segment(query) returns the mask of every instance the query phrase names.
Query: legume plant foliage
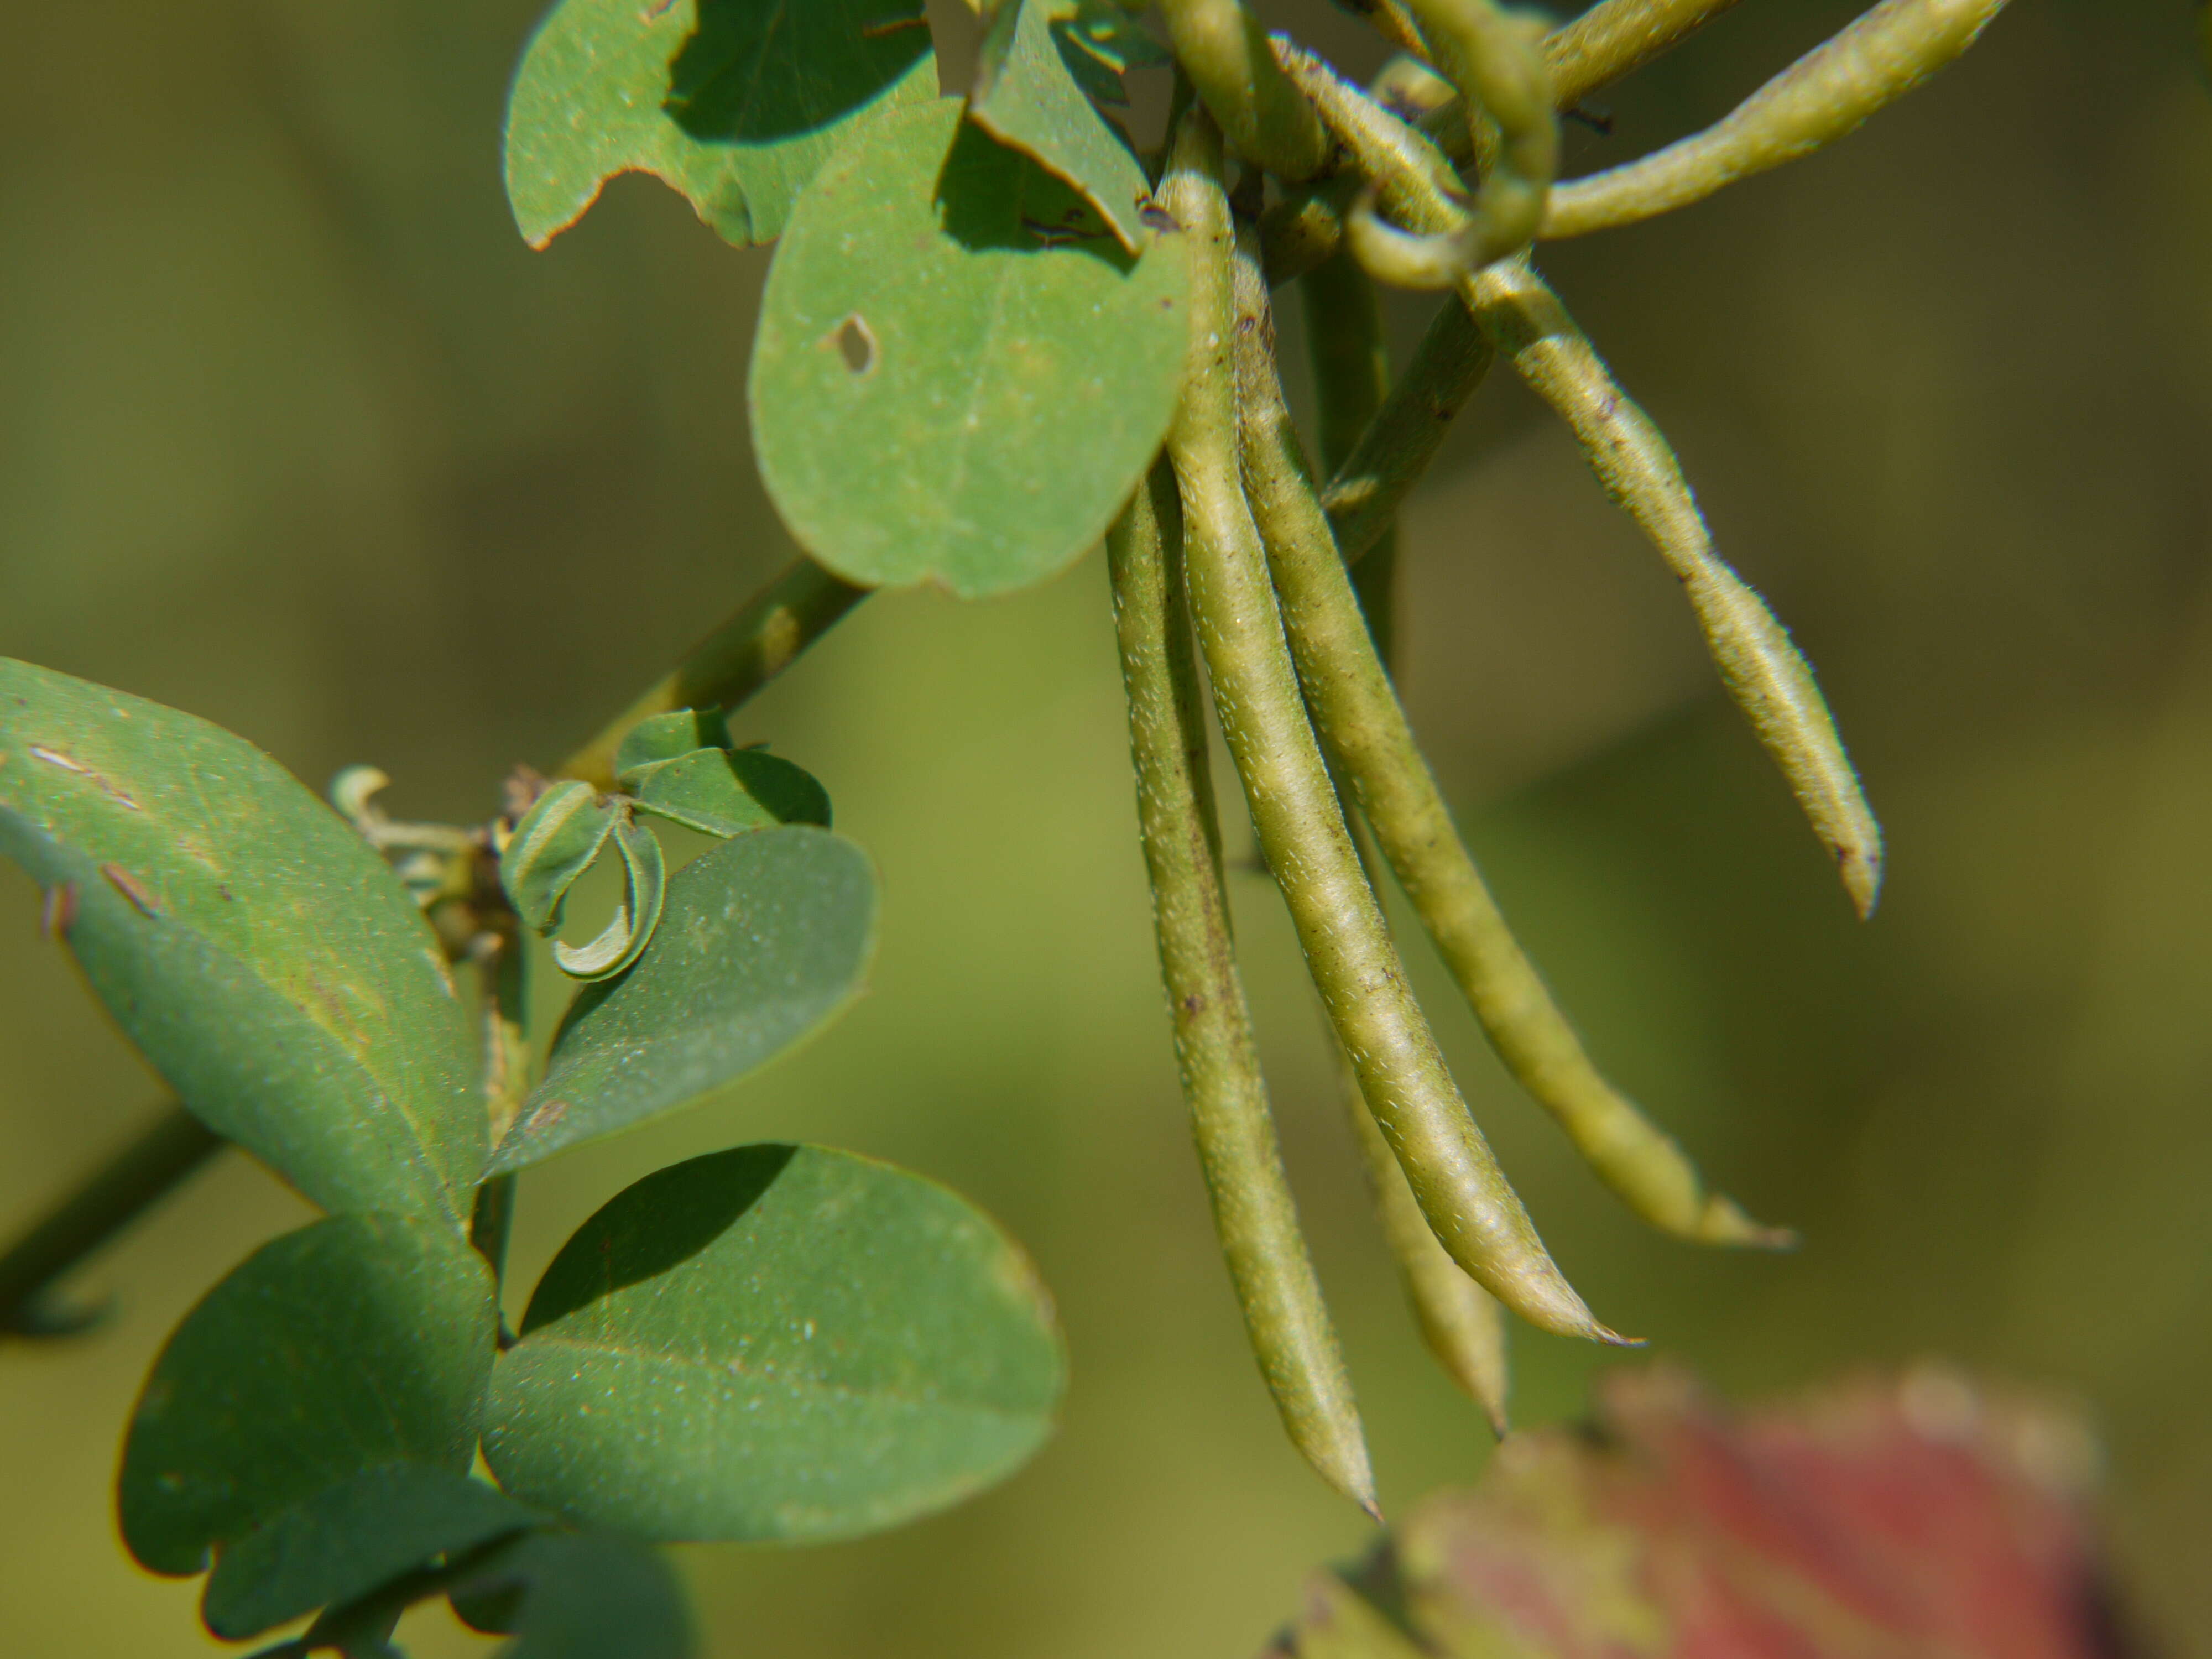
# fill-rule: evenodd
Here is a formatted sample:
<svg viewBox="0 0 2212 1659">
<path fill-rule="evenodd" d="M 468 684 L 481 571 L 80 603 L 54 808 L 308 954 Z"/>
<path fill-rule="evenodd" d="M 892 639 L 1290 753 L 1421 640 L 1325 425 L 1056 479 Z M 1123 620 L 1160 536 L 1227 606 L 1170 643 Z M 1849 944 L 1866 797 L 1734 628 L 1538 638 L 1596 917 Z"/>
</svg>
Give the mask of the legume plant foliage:
<svg viewBox="0 0 2212 1659">
<path fill-rule="evenodd" d="M 221 1146 L 242 1148 L 327 1213 L 256 1251 L 203 1297 L 160 1353 L 127 1431 L 117 1491 L 124 1538 L 150 1571 L 205 1577 L 205 1623 L 239 1641 L 311 1620 L 267 1654 L 389 1655 L 400 1614 L 436 1596 L 519 1655 L 675 1659 L 696 1644 L 661 1541 L 801 1545 L 901 1524 L 1011 1475 L 1049 1434 L 1066 1366 L 1049 1299 L 1012 1238 L 929 1179 L 820 1146 L 744 1145 L 658 1171 L 617 1195 L 574 1234 L 507 1326 L 501 1278 L 518 1179 L 534 1165 L 702 1098 L 822 1030 L 866 982 L 879 903 L 875 872 L 801 763 L 730 740 L 728 714 L 875 589 L 926 582 L 979 598 L 1042 581 L 1105 543 L 1162 979 L 1199 1158 L 1258 1369 L 1296 1452 L 1351 1503 L 1376 1510 L 1360 1415 L 1284 1176 L 1230 928 L 1209 755 L 1209 706 L 1334 1035 L 1378 1215 L 1427 1346 L 1492 1425 L 1508 1426 L 1508 1316 L 1601 1344 L 1623 1341 L 1559 1270 L 1449 1073 L 1376 897 L 1388 870 L 1510 1071 L 1629 1207 L 1661 1231 L 1720 1248 L 1773 1249 L 1790 1237 L 1704 1184 L 1689 1154 L 1598 1072 L 1469 857 L 1392 686 L 1393 516 L 1483 376 L 1503 366 L 1553 410 L 1680 586 L 1719 676 L 1784 777 L 1862 916 L 1881 891 L 1882 838 L 1808 662 L 1714 544 L 1673 453 L 1540 274 L 1541 244 L 1668 213 L 1842 137 L 1968 48 L 2004 0 L 1883 0 L 1704 131 L 1585 179 L 1557 179 L 1559 121 L 1727 9 L 1731 0 L 1606 0 L 1565 25 L 1486 0 L 1355 0 L 1396 55 L 1363 88 L 1239 0 L 996 0 L 971 91 L 943 94 L 922 0 L 557 0 L 523 50 L 507 116 L 506 179 L 521 235 L 548 246 L 624 170 L 658 174 L 731 244 L 775 243 L 747 387 L 760 471 L 802 556 L 564 762 L 486 781 L 483 823 L 413 824 L 380 808 L 381 773 L 353 768 L 320 799 L 246 742 L 190 715 L 24 663 L 0 660 L 0 848 L 44 888 L 46 927 L 176 1096 L 171 1114 L 0 1259 L 0 1322 L 26 1340 L 74 1328 L 56 1278 Z M 1435 293 L 1427 334 L 1393 383 L 1376 284 Z M 1280 356 L 1306 350 L 1318 399 L 1310 447 L 1285 409 Z M 603 929 L 568 926 L 568 901 L 594 867 L 622 896 Z M 532 972 L 574 981 L 556 1030 L 529 1029 Z M 1304 286 L 1305 339 L 1278 338 L 1273 295 Z"/>
</svg>

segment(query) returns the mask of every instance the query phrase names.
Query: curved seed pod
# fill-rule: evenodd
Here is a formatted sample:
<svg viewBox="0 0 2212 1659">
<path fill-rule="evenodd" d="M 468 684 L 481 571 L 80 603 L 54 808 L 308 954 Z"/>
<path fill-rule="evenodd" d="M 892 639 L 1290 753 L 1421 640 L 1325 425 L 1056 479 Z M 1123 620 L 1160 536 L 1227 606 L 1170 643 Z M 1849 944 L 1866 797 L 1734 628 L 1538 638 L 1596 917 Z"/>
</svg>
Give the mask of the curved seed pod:
<svg viewBox="0 0 2212 1659">
<path fill-rule="evenodd" d="M 1699 1243 L 1774 1244 L 1787 1240 L 1753 1224 L 1730 1200 L 1707 1193 L 1688 1158 L 1597 1071 L 1505 921 L 1454 824 L 1378 656 L 1307 475 L 1268 346 L 1272 328 L 1264 281 L 1249 240 L 1236 262 L 1236 346 L 1245 490 L 1266 548 L 1307 705 L 1389 861 L 1509 1071 L 1552 1114 L 1603 1179 L 1647 1221 Z"/>
<path fill-rule="evenodd" d="M 1642 159 L 1559 187 L 1552 194 L 1540 234 L 1547 240 L 1571 237 L 1638 222 L 1695 203 L 1739 179 L 1800 158 L 1847 134 L 1961 54 L 2003 7 L 2007 0 L 1885 0 L 1771 81 L 1715 125 Z"/>
<path fill-rule="evenodd" d="M 501 856 L 501 881 L 519 916 L 531 929 L 544 934 L 558 924 L 565 895 L 598 857 L 623 812 L 620 804 L 580 781 L 566 781 L 550 787 L 519 823 Z"/>
<path fill-rule="evenodd" d="M 570 976 L 587 982 L 611 978 L 626 969 L 645 949 L 659 921 L 667 877 L 662 850 L 652 831 L 636 823 L 625 809 L 614 824 L 613 837 L 624 866 L 625 893 L 614 917 L 599 936 L 583 947 L 572 947 L 556 940 L 551 950 L 556 965 Z"/>
<path fill-rule="evenodd" d="M 1499 1437 L 1509 1432 L 1510 1374 L 1503 1307 L 1455 1261 L 1432 1233 L 1407 1181 L 1361 1097 L 1356 1076 L 1339 1049 L 1341 1094 L 1381 1224 L 1425 1346 L 1452 1381 L 1480 1407 Z"/>
<path fill-rule="evenodd" d="M 1218 131 L 1196 111 L 1180 127 L 1161 198 L 1185 230 L 1192 263 L 1191 344 L 1184 398 L 1169 441 L 1183 507 L 1191 599 L 1221 721 L 1267 862 L 1284 893 L 1316 985 L 1359 1077 L 1363 1093 L 1437 1234 L 1458 1262 L 1522 1317 L 1559 1333 L 1618 1341 L 1591 1314 L 1552 1261 L 1460 1097 L 1412 994 L 1352 845 L 1300 697 L 1259 538 L 1239 481 L 1231 348 L 1231 230 Z"/>
<path fill-rule="evenodd" d="M 1263 29 L 1241 0 L 1161 0 L 1161 8 L 1176 60 L 1238 155 L 1289 182 L 1303 181 L 1321 172 L 1328 160 L 1329 141 L 1313 110 L 1280 72 L 1270 53 Z"/>
<path fill-rule="evenodd" d="M 1524 262 L 1485 270 L 1470 283 L 1478 321 L 1527 382 L 1571 426 L 1604 489 L 1640 526 L 1685 587 L 1723 681 L 1782 770 L 1814 829 L 1836 860 L 1844 885 L 1862 918 L 1873 913 L 1883 873 L 1881 835 L 1808 664 L 1761 598 L 1719 556 L 1673 451 L 1652 421 L 1628 398 L 1555 295 Z"/>
<path fill-rule="evenodd" d="M 1302 1232 L 1281 1159 L 1235 957 L 1221 875 L 1205 730 L 1182 586 L 1180 516 L 1172 476 L 1161 463 L 1138 490 L 1107 538 L 1140 822 L 1163 980 L 1170 1010 L 1181 1079 L 1218 1235 L 1255 1354 L 1291 1443 L 1329 1485 L 1379 1518 L 1370 1463 L 1350 1381 Z"/>
</svg>

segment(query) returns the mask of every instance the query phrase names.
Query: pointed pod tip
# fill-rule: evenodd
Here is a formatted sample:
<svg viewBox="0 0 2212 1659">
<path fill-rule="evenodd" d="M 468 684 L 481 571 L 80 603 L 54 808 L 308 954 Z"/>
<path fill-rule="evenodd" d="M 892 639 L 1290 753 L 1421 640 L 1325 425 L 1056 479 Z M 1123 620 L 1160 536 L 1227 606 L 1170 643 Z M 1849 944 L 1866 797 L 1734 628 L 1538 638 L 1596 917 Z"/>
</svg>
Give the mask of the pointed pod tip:
<svg viewBox="0 0 2212 1659">
<path fill-rule="evenodd" d="M 1835 850 L 1841 880 L 1860 921 L 1869 921 L 1879 903 L 1883 876 L 1883 854 L 1878 840 L 1867 846 L 1838 845 Z"/>
<path fill-rule="evenodd" d="M 1717 1194 L 1708 1200 L 1697 1228 L 1689 1237 L 1695 1242 L 1717 1246 L 1778 1251 L 1795 1249 L 1801 1241 L 1795 1230 L 1761 1224 L 1751 1218 L 1733 1200 Z"/>
</svg>

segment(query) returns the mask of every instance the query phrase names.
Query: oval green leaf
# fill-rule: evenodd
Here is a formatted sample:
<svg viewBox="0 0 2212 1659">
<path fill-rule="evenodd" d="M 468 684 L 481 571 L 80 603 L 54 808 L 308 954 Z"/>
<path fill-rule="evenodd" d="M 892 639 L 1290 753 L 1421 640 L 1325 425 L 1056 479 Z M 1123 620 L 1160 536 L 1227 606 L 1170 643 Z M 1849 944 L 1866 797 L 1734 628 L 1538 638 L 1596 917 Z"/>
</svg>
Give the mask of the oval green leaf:
<svg viewBox="0 0 2212 1659">
<path fill-rule="evenodd" d="M 1186 262 L 1174 240 L 1155 238 L 1133 262 L 1078 194 L 1038 164 L 963 119 L 955 100 L 887 114 L 823 168 L 796 212 L 770 271 L 749 378 L 753 431 L 766 486 L 794 537 L 822 563 L 854 583 L 892 586 L 933 580 L 965 598 L 1012 591 L 1055 574 L 1098 540 L 1156 454 L 1176 404 L 1185 347 Z"/>
<path fill-rule="evenodd" d="M 493 1381 L 484 1453 L 503 1485 L 525 1500 L 647 1539 L 806 1540 L 866 1534 L 945 1506 L 1012 1473 L 1048 1436 L 1064 1381 L 1064 1359 L 1048 1301 L 1019 1249 L 981 1212 L 935 1183 L 854 1155 L 814 1147 L 754 1146 L 689 1161 L 647 1177 L 612 1200 L 564 1246 L 533 1294 L 520 1343 L 500 1358 Z"/>
<path fill-rule="evenodd" d="M 614 769 L 618 781 L 626 787 L 645 769 L 702 749 L 726 748 L 729 743 L 726 719 L 719 708 L 686 708 L 650 716 L 638 721 L 623 735 L 617 748 Z"/>
<path fill-rule="evenodd" d="M 794 763 L 760 750 L 732 750 L 703 749 L 629 773 L 636 808 L 706 834 L 728 838 L 790 822 L 828 827 L 832 812 L 827 793 L 817 781 Z"/>
<path fill-rule="evenodd" d="M 931 38 L 921 0 L 559 0 L 526 48 L 508 100 L 505 174 L 511 204 L 526 240 L 540 248 L 585 214 L 608 179 L 627 171 L 650 172 L 687 197 L 703 221 L 738 246 L 775 240 L 807 182 L 856 125 L 879 109 L 931 100 L 937 92 Z"/>
<path fill-rule="evenodd" d="M 556 1036 L 544 1076 L 489 1164 L 491 1175 L 518 1170 L 573 1146 L 623 1130 L 730 1084 L 823 1029 L 859 992 L 873 955 L 878 902 L 875 875 L 866 854 L 846 838 L 812 827 L 787 826 L 738 837 L 703 854 L 672 877 L 653 946 L 623 979 L 580 992 Z"/>
<path fill-rule="evenodd" d="M 432 932 L 383 859 L 316 798 L 252 744 L 190 714 L 22 663 L 0 658 L 0 847 L 46 889 L 50 930 L 65 941 L 123 1029 L 198 1116 L 270 1164 L 321 1206 L 458 1215 L 483 1161 L 486 1130 L 471 1034 Z"/>
<path fill-rule="evenodd" d="M 324 1607 L 354 1601 L 401 1576 L 538 1524 L 543 1517 L 489 1486 L 450 1469 L 421 1463 L 397 1463 L 373 1469 L 306 1499 L 220 1549 L 203 1597 L 203 1618 L 211 1632 L 228 1640 L 243 1640 Z"/>
<path fill-rule="evenodd" d="M 495 1324 L 492 1280 L 482 1261 L 449 1226 L 411 1218 L 366 1213 L 331 1218 L 270 1242 L 218 1283 L 182 1322 L 155 1363 L 128 1431 L 118 1490 L 120 1525 L 132 1555 L 153 1571 L 183 1576 L 204 1570 L 210 1549 L 240 1539 L 283 1512 L 372 1468 L 408 1462 L 461 1473 L 471 1460 L 492 1358 Z"/>
</svg>

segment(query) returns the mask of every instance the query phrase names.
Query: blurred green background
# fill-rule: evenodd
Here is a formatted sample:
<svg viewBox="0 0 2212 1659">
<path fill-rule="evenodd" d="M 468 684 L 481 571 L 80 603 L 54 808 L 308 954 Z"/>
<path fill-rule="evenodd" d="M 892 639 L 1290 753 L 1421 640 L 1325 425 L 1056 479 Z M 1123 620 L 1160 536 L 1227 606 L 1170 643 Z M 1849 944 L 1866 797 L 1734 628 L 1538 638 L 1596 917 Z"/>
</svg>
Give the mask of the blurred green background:
<svg viewBox="0 0 2212 1659">
<path fill-rule="evenodd" d="M 1472 1099 L 1560 1258 L 1601 1314 L 1741 1395 L 1791 1388 L 1843 1366 L 1938 1353 L 2075 1395 L 2103 1428 L 2118 1567 L 2147 1625 L 2180 1653 L 2212 1654 L 2212 131 L 2182 0 L 2021 0 L 1960 66 L 1832 152 L 1656 224 L 1551 249 L 1543 263 L 1626 383 L 1674 437 L 1727 552 L 1769 593 L 1817 663 L 1891 837 L 1888 896 L 1863 927 L 1739 717 L 1718 698 L 1680 597 L 1540 410 L 1510 383 L 1486 387 L 1408 515 L 1407 688 L 1416 720 L 1506 903 L 1603 1060 L 1758 1214 L 1803 1230 L 1787 1259 L 1703 1255 L 1642 1231 L 1504 1081 L 1426 956 L 1415 967 Z M 538 0 L 116 0 L 8 9 L 0 105 L 0 649 L 195 710 L 252 736 L 310 781 L 373 759 L 407 816 L 483 817 L 508 764 L 554 759 L 789 554 L 749 459 L 743 384 L 763 253 L 729 251 L 654 182 L 629 179 L 544 255 L 514 235 L 496 172 L 503 83 Z M 651 1167 L 749 1138 L 801 1137 L 865 1150 L 945 1178 L 1001 1217 L 1032 1249 L 1065 1313 L 1075 1369 L 1062 1434 L 1018 1479 L 959 1511 L 884 1538 L 807 1553 L 685 1552 L 720 1655 L 1237 1656 L 1290 1610 L 1304 1570 L 1365 1535 L 1285 1447 L 1243 1344 L 1185 1137 L 1151 953 L 1103 577 L 1096 556 L 1038 592 L 980 606 L 906 593 L 868 604 L 738 722 L 818 772 L 887 881 L 886 933 L 872 993 L 825 1041 L 697 1112 L 533 1174 L 521 1188 L 520 1284 L 592 1206 Z M 121 1425 L 153 1351 L 202 1288 L 304 1206 L 235 1157 L 210 1170 L 79 1280 L 118 1311 L 81 1342 L 0 1349 L 0 1654 L 200 1652 L 191 1587 L 143 1576 L 122 1554 L 106 1494 Z M 1419 1352 L 1369 1219 L 1309 993 L 1273 893 L 1245 877 L 1239 921 L 1288 1152 L 1358 1383 L 1388 1504 L 1481 1468 L 1487 1436 Z M 160 1092 L 37 933 L 32 884 L 0 872 L 0 1228 L 13 1227 L 144 1121 Z M 1637 154 L 1716 116 L 1853 9 L 1829 0 L 1754 0 L 1607 103 L 1614 134 L 1572 136 L 1571 168 Z M 1517 1333 L 1520 1420 L 1571 1416 L 1603 1354 Z M 1362 70 L 1377 53 L 1342 14 L 1285 3 L 1277 15 Z M 421 1653 L 479 1650 L 430 1615 Z"/>
</svg>

